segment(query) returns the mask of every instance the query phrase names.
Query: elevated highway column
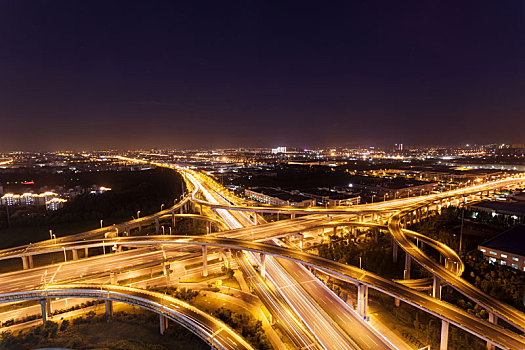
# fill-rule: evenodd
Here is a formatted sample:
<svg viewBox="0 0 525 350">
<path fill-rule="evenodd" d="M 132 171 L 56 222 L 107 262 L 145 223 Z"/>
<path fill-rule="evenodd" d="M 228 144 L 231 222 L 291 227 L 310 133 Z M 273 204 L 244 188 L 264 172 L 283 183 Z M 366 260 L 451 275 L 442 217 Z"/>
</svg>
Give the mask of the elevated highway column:
<svg viewBox="0 0 525 350">
<path fill-rule="evenodd" d="M 47 320 L 48 312 L 48 304 L 47 299 L 41 299 L 40 301 L 42 317 L 43 324 L 45 324 Z"/>
<path fill-rule="evenodd" d="M 442 287 L 440 281 L 440 279 L 435 275 L 433 276 L 432 295 L 433 297 L 438 299 L 441 300 L 441 295 Z"/>
<path fill-rule="evenodd" d="M 405 264 L 404 275 L 404 279 L 410 279 L 411 267 L 411 258 L 409 254 L 407 253 L 405 253 Z"/>
<path fill-rule="evenodd" d="M 208 276 L 207 259 L 207 245 L 203 245 L 202 247 L 203 263 L 203 267 L 202 276 L 204 277 Z"/>
<path fill-rule="evenodd" d="M 497 315 L 496 315 L 492 312 L 489 311 L 489 318 L 488 320 L 490 323 L 497 324 Z M 494 344 L 490 342 L 487 342 L 487 349 L 490 350 L 495 350 L 496 348 Z"/>
<path fill-rule="evenodd" d="M 261 276 L 264 280 L 265 279 L 266 271 L 266 254 L 260 253 L 260 257 L 261 267 L 260 272 L 261 270 Z"/>
<path fill-rule="evenodd" d="M 107 299 L 105 301 L 105 312 L 106 316 L 113 316 L 113 302 L 111 300 Z"/>
<path fill-rule="evenodd" d="M 448 348 L 448 338 L 449 326 L 449 322 L 444 320 L 442 320 L 441 332 L 440 349 L 441 350 L 447 350 Z"/>
<path fill-rule="evenodd" d="M 72 259 L 74 260 L 78 260 L 78 253 L 77 249 L 73 249 L 72 252 Z"/>
<path fill-rule="evenodd" d="M 159 234 L 160 225 L 159 224 L 159 220 L 157 217 L 155 220 L 155 230 L 156 234 Z"/>
<path fill-rule="evenodd" d="M 392 236 L 392 240 L 393 258 L 393 263 L 397 263 L 398 259 L 398 245 L 395 239 Z"/>
<path fill-rule="evenodd" d="M 364 284 L 358 282 L 357 286 L 358 290 L 357 311 L 360 316 L 364 318 L 367 314 L 368 302 L 368 286 Z"/>
<path fill-rule="evenodd" d="M 21 257 L 22 261 L 22 266 L 24 270 L 28 269 L 29 268 L 28 261 L 28 256 L 23 256 Z"/>
</svg>

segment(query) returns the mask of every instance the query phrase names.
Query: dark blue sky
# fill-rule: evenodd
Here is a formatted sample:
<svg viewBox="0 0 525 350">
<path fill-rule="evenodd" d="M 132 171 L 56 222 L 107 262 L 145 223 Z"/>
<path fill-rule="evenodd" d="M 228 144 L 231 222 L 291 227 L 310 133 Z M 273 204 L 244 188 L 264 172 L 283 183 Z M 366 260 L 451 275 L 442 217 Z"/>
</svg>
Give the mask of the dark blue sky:
<svg viewBox="0 0 525 350">
<path fill-rule="evenodd" d="M 346 1 L 342 2 L 224 1 L 189 2 L 165 1 L 34 1 L 0 0 L 0 150 L 28 149 L 176 147 L 257 146 L 293 145 L 307 147 L 367 144 L 448 144 L 502 142 L 525 143 L 525 2 L 521 0 L 433 1 Z"/>
</svg>

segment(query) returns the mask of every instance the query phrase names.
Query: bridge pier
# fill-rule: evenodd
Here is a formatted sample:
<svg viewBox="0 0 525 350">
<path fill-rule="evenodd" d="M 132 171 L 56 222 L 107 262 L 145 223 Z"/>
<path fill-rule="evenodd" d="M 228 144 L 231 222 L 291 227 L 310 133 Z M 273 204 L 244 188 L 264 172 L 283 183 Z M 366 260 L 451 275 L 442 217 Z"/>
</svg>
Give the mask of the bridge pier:
<svg viewBox="0 0 525 350">
<path fill-rule="evenodd" d="M 118 283 L 118 277 L 116 272 L 110 272 L 110 284 L 115 285 L 119 284 Z"/>
<path fill-rule="evenodd" d="M 113 302 L 110 300 L 106 299 L 105 302 L 105 312 L 106 316 L 110 316 L 109 317 L 113 316 Z"/>
<path fill-rule="evenodd" d="M 434 275 L 433 277 L 432 294 L 433 297 L 438 299 L 441 300 L 441 296 L 442 288 L 440 280 L 437 276 Z"/>
<path fill-rule="evenodd" d="M 74 260 L 78 260 L 78 253 L 77 249 L 73 249 L 72 252 L 72 259 Z"/>
<path fill-rule="evenodd" d="M 448 348 L 448 340 L 449 326 L 449 322 L 444 320 L 442 320 L 441 332 L 440 349 L 441 350 L 447 350 Z"/>
<path fill-rule="evenodd" d="M 175 228 L 176 224 L 175 213 L 173 212 L 171 213 L 172 227 Z"/>
<path fill-rule="evenodd" d="M 230 257 L 231 253 L 222 249 L 220 252 L 220 254 L 222 257 L 223 262 L 225 267 L 228 268 L 230 267 Z"/>
<path fill-rule="evenodd" d="M 254 211 L 254 224 L 257 225 L 258 225 L 258 219 L 257 212 Z"/>
<path fill-rule="evenodd" d="M 392 238 L 393 257 L 393 263 L 397 263 L 398 259 L 398 245 L 394 238 Z"/>
<path fill-rule="evenodd" d="M 22 261 L 22 266 L 24 270 L 28 269 L 29 268 L 28 261 L 28 256 L 23 256 L 21 257 Z"/>
<path fill-rule="evenodd" d="M 160 334 L 163 335 L 167 327 L 166 326 L 166 322 L 165 317 L 161 314 L 159 314 L 160 328 Z"/>
<path fill-rule="evenodd" d="M 261 273 L 261 277 L 264 279 L 265 279 L 266 271 L 266 254 L 260 253 L 261 269 L 260 268 Z"/>
<path fill-rule="evenodd" d="M 89 257 L 88 250 L 89 252 L 89 248 L 85 247 L 87 248 L 84 248 L 84 258 L 88 258 Z"/>
<path fill-rule="evenodd" d="M 489 318 L 488 320 L 490 323 L 497 324 L 497 315 L 496 315 L 492 312 L 489 311 Z M 490 342 L 487 342 L 487 349 L 490 350 L 495 350 L 496 348 L 494 344 Z"/>
<path fill-rule="evenodd" d="M 166 286 L 169 287 L 170 283 L 170 264 L 167 264 L 166 261 L 163 261 L 162 264 L 163 272 L 166 277 Z"/>
<path fill-rule="evenodd" d="M 207 245 L 203 245 L 202 247 L 203 263 L 203 267 L 202 276 L 204 277 L 208 276 L 207 259 Z"/>
<path fill-rule="evenodd" d="M 207 221 L 206 224 L 206 230 L 207 234 L 210 234 L 211 232 L 211 222 Z"/>
<path fill-rule="evenodd" d="M 407 253 L 405 253 L 405 261 L 404 278 L 405 280 L 410 279 L 411 267 L 411 258 L 409 254 Z"/>
<path fill-rule="evenodd" d="M 42 318 L 43 324 L 45 324 L 47 320 L 48 312 L 48 306 L 47 299 L 41 299 L 40 301 Z"/>
<path fill-rule="evenodd" d="M 291 213 L 291 218 L 292 220 L 296 218 L 296 214 L 295 213 Z"/>
<path fill-rule="evenodd" d="M 367 316 L 368 300 L 368 286 L 364 284 L 358 282 L 357 286 L 358 290 L 357 292 L 358 296 L 357 305 L 357 311 L 360 316 L 364 318 Z"/>
<path fill-rule="evenodd" d="M 159 223 L 159 219 L 155 219 L 155 233 L 158 234 L 159 234 L 160 227 L 158 226 L 160 226 Z"/>
<path fill-rule="evenodd" d="M 28 264 L 30 269 L 32 269 L 34 266 L 33 260 L 33 256 L 32 255 L 28 255 Z"/>
</svg>

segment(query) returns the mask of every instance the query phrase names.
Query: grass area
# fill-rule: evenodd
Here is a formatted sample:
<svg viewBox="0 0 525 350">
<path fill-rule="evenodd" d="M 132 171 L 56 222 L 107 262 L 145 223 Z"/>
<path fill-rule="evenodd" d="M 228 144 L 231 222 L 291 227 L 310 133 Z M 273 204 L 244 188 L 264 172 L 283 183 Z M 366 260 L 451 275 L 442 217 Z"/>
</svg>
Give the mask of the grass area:
<svg viewBox="0 0 525 350">
<path fill-rule="evenodd" d="M 234 278 L 228 279 L 226 276 L 226 278 L 222 280 L 222 286 L 236 289 L 240 290 L 241 289 L 239 284 L 237 280 Z"/>
<path fill-rule="evenodd" d="M 0 249 L 2 249 L 46 240 L 50 238 L 49 230 L 51 229 L 56 236 L 59 237 L 75 234 L 98 228 L 100 225 L 99 221 L 83 221 L 79 222 L 65 223 L 41 226 L 15 227 L 0 229 Z M 108 220 L 107 224 L 113 224 L 125 220 L 114 219 L 112 223 Z"/>
<path fill-rule="evenodd" d="M 180 282 L 183 283 L 194 283 L 205 282 L 211 279 L 214 279 L 225 275 L 221 272 L 214 272 L 205 277 L 201 275 L 195 277 L 182 280 L 181 278 Z"/>
<path fill-rule="evenodd" d="M 159 320 L 156 314 L 137 310 L 127 307 L 125 311 L 118 311 L 111 318 L 91 312 L 82 317 L 71 320 L 63 320 L 57 323 L 48 321 L 45 326 L 32 327 L 13 334 L 3 333 L 0 342 L 0 349 L 21 350 L 48 347 L 61 347 L 79 349 L 132 349 L 141 350 L 152 349 L 156 350 L 173 349 L 206 349 L 210 348 L 192 333 L 171 321 L 164 335 L 159 334 Z"/>
</svg>

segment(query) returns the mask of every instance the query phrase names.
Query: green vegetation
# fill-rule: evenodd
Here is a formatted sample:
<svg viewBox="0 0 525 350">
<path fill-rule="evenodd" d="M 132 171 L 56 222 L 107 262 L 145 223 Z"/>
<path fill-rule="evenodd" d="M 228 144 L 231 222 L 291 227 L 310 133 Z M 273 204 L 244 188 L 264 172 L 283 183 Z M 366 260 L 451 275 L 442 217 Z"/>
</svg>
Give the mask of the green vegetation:
<svg viewBox="0 0 525 350">
<path fill-rule="evenodd" d="M 268 350 L 272 349 L 271 345 L 262 327 L 262 322 L 256 319 L 251 315 L 247 313 L 237 313 L 222 307 L 213 312 L 213 315 L 231 327 L 257 349 L 264 350 Z"/>
<path fill-rule="evenodd" d="M 368 271 L 380 274 L 385 277 L 390 278 L 401 278 L 403 275 L 403 267 L 399 264 L 392 264 L 392 253 L 391 240 L 385 235 L 379 235 L 377 243 L 372 237 L 370 230 L 367 235 L 358 241 L 350 234 L 343 234 L 341 237 L 337 236 L 330 236 L 330 241 L 316 246 L 319 256 L 342 263 L 356 266 L 360 266 L 360 256 L 361 258 L 361 266 Z"/>
<path fill-rule="evenodd" d="M 513 268 L 496 264 L 492 264 L 487 261 L 479 251 L 473 251 L 468 254 L 464 260 L 466 267 L 463 277 L 478 288 L 489 295 L 522 311 L 525 311 L 523 300 L 525 293 L 525 273 Z M 457 302 L 460 307 L 467 308 L 468 303 L 461 299 Z M 481 317 L 488 318 L 487 311 L 483 310 Z"/>
<path fill-rule="evenodd" d="M 266 350 L 272 349 L 269 341 L 262 327 L 262 322 L 248 313 L 238 312 L 233 311 L 230 309 L 222 307 L 216 308 L 216 307 L 211 310 L 203 310 L 218 318 L 231 327 L 247 341 L 257 349 Z M 169 287 L 167 288 L 158 288 L 153 290 L 158 292 L 165 293 L 174 297 L 182 300 L 191 304 L 195 304 L 195 298 L 200 295 L 199 291 L 183 288 L 179 289 L 175 287 Z M 225 271 L 232 270 L 226 268 Z"/>
<path fill-rule="evenodd" d="M 156 350 L 181 349 L 206 349 L 210 348 L 189 331 L 173 322 L 172 321 L 163 336 L 159 334 L 159 320 L 157 315 L 149 312 L 140 312 L 134 313 L 116 312 L 110 319 L 103 315 L 96 316 L 94 312 L 89 312 L 86 316 L 74 319 L 72 323 L 66 319 L 59 323 L 48 321 L 42 326 L 32 327 L 14 334 L 7 332 L 2 333 L 0 340 L 0 349 L 13 350 L 22 350 L 49 347 L 59 347 L 79 349 L 97 349 L 120 350 L 128 349 L 139 350 L 151 349 Z"/>
<path fill-rule="evenodd" d="M 485 235 L 480 236 L 464 235 L 464 242 L 463 246 L 468 253 L 460 254 L 465 264 L 465 270 L 462 277 L 487 294 L 520 310 L 525 311 L 523 300 L 525 293 L 525 273 L 511 267 L 489 263 L 477 249 L 477 245 L 489 237 Z M 459 245 L 459 236 L 461 221 L 461 211 L 454 208 L 447 208 L 442 211 L 441 215 L 436 215 L 429 218 L 420 223 L 413 225 L 413 229 L 430 237 L 440 241 L 457 250 Z M 488 319 L 488 313 L 478 305 L 474 304 L 458 294 L 448 291 L 443 294 L 443 298 L 476 315 L 481 318 Z M 495 232 L 489 228 L 484 228 L 477 222 L 482 222 L 485 226 L 500 223 L 503 231 L 511 221 L 502 219 L 504 216 L 478 215 L 475 226 L 485 232 Z M 467 222 L 463 228 L 471 229 L 472 223 Z M 465 217 L 473 217 L 472 213 L 465 211 Z"/>
<path fill-rule="evenodd" d="M 161 203 L 167 207 L 173 204 L 174 199 L 178 199 L 182 192 L 182 178 L 175 172 L 169 169 L 157 168 L 152 170 L 138 171 L 113 171 L 75 174 L 75 181 L 62 180 L 67 182 L 59 184 L 69 186 L 90 186 L 94 184 L 112 187 L 111 191 L 98 195 L 82 194 L 67 202 L 63 208 L 54 212 L 47 211 L 41 206 L 34 206 L 26 207 L 22 206 L 10 208 L 10 228 L 7 224 L 7 211 L 0 209 L 0 237 L 2 237 L 1 248 L 24 244 L 49 238 L 49 228 L 58 236 L 72 234 L 99 227 L 101 218 L 105 226 L 131 219 L 140 210 L 142 216 L 148 215 L 160 210 Z"/>
</svg>

